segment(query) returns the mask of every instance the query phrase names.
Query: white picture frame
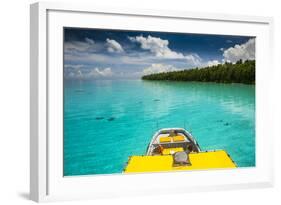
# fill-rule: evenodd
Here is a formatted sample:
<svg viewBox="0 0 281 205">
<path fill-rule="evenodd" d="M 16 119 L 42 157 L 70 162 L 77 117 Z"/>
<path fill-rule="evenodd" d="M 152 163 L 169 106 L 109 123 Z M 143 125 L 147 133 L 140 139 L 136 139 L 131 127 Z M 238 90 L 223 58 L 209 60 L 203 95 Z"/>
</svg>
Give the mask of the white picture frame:
<svg viewBox="0 0 281 205">
<path fill-rule="evenodd" d="M 273 19 L 269 17 L 246 16 L 221 14 L 172 11 L 141 10 L 108 8 L 98 8 L 91 4 L 55 3 L 40 2 L 31 5 L 30 22 L 30 126 L 30 198 L 38 202 L 43 201 L 64 200 L 137 195 L 156 193 L 179 193 L 179 192 L 244 188 L 273 186 L 273 137 L 271 119 L 271 113 L 266 110 L 268 103 L 266 98 L 270 85 L 271 76 L 269 70 L 274 68 L 271 66 L 273 45 Z M 62 37 L 61 33 L 64 26 L 90 27 L 121 29 L 168 31 L 174 29 L 181 32 L 188 32 L 226 34 L 234 34 L 256 36 L 257 40 L 256 47 L 257 57 L 256 72 L 256 167 L 231 170 L 219 170 L 186 172 L 119 175 L 106 175 L 64 178 L 62 172 L 62 114 L 61 110 L 62 98 L 62 52 Z M 180 25 L 195 25 L 188 31 Z M 147 186 L 147 182 L 152 180 L 155 182 Z M 164 177 L 167 181 L 163 187 Z M 259 69 L 263 67 L 268 67 L 268 69 Z M 184 183 L 177 184 L 178 180 Z"/>
</svg>

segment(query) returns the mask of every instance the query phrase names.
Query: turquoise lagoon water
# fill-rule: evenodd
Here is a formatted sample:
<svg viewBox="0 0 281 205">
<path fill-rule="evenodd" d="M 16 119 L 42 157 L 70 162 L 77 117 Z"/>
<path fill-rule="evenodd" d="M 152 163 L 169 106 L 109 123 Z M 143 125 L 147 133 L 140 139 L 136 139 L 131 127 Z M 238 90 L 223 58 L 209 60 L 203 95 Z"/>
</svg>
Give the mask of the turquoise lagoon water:
<svg viewBox="0 0 281 205">
<path fill-rule="evenodd" d="M 255 166 L 255 85 L 184 82 L 175 82 L 131 80 L 103 80 L 99 81 L 65 81 L 64 86 L 64 176 L 121 173 L 130 155 L 143 155 L 152 136 L 158 129 L 170 127 L 183 127 L 192 132 L 202 150 L 223 149 L 227 151 L 239 167 L 248 167 Z"/>
</svg>

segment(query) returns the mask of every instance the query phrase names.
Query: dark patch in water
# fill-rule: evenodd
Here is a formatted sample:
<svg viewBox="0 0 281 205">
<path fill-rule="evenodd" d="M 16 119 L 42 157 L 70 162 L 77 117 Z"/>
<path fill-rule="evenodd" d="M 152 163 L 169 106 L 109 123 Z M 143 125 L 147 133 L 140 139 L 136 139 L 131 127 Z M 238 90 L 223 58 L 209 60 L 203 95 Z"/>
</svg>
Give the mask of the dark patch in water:
<svg viewBox="0 0 281 205">
<path fill-rule="evenodd" d="M 215 122 L 223 122 L 223 120 L 218 120 Z"/>
<path fill-rule="evenodd" d="M 160 99 L 154 99 L 155 103 L 156 102 L 160 101 Z"/>
<path fill-rule="evenodd" d="M 103 117 L 96 117 L 95 119 L 97 120 L 101 120 L 105 118 Z"/>
<path fill-rule="evenodd" d="M 74 91 L 80 93 L 83 92 L 85 91 L 82 89 L 77 89 Z"/>
<path fill-rule="evenodd" d="M 115 120 L 115 117 L 111 117 L 106 120 L 111 121 Z"/>
<path fill-rule="evenodd" d="M 224 126 L 227 126 L 231 124 L 227 122 L 228 123 L 224 123 Z"/>
</svg>

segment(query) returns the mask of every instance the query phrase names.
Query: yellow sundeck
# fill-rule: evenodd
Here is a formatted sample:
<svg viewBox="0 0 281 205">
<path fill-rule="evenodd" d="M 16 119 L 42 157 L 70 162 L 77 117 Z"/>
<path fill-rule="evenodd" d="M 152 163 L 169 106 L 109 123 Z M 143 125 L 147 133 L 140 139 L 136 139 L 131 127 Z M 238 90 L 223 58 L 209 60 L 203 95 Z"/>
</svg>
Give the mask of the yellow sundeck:
<svg viewBox="0 0 281 205">
<path fill-rule="evenodd" d="M 153 137 L 147 149 L 146 155 L 142 156 L 131 156 L 128 161 L 126 168 L 124 170 L 125 173 L 150 172 L 166 171 L 187 170 L 202 170 L 216 168 L 236 168 L 236 165 L 227 153 L 227 152 L 223 150 L 205 151 L 201 151 L 201 150 L 198 144 L 191 134 L 184 129 L 180 128 L 171 128 L 169 129 L 162 129 L 157 132 Z"/>
</svg>

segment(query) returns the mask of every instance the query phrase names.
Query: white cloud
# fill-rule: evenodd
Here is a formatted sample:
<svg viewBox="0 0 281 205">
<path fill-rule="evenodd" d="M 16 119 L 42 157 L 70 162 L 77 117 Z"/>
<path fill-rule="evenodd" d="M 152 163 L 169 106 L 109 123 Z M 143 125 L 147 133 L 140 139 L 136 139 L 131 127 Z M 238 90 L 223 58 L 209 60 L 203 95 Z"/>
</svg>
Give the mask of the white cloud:
<svg viewBox="0 0 281 205">
<path fill-rule="evenodd" d="M 84 77 L 81 70 L 79 69 L 76 69 L 72 70 L 64 70 L 64 77 L 72 79 L 82 79 Z"/>
<path fill-rule="evenodd" d="M 87 78 L 91 77 L 89 78 L 93 77 L 95 78 L 96 77 L 111 77 L 113 74 L 112 70 L 110 70 L 112 69 L 108 67 L 108 68 L 101 69 L 97 68 L 95 68 L 89 72 L 86 76 Z"/>
<path fill-rule="evenodd" d="M 64 43 L 64 47 L 65 51 L 72 51 L 70 50 L 81 51 L 79 52 L 83 51 L 86 51 L 89 47 L 88 43 L 84 42 L 77 41 L 73 41 L 71 42 L 66 42 Z"/>
<path fill-rule="evenodd" d="M 217 60 L 211 60 L 213 61 L 209 61 L 207 62 L 207 66 L 212 67 L 210 66 L 215 66 L 219 64 L 221 64 L 221 62 Z"/>
<path fill-rule="evenodd" d="M 88 44 L 92 45 L 95 44 L 94 40 L 93 40 L 89 38 L 85 38 L 85 40 Z"/>
<path fill-rule="evenodd" d="M 174 71 L 180 70 L 179 69 L 171 65 L 159 64 L 152 64 L 152 65 L 148 67 L 143 70 L 143 75 L 147 75 L 157 73 L 167 72 Z"/>
<path fill-rule="evenodd" d="M 148 50 L 156 56 L 158 57 L 172 59 L 185 59 L 190 63 L 194 65 L 198 65 L 201 63 L 201 59 L 197 54 L 193 54 L 185 55 L 179 52 L 172 51 L 169 47 L 169 42 L 168 40 L 164 40 L 160 38 L 156 37 L 151 37 L 153 36 L 148 35 L 148 37 L 139 36 L 133 37 L 129 37 L 130 41 L 139 43 L 142 49 L 147 50 Z"/>
<path fill-rule="evenodd" d="M 68 53 L 64 55 L 64 60 L 68 62 L 73 62 L 81 64 L 90 64 L 94 62 L 99 63 L 106 63 L 110 62 L 111 63 L 116 59 L 112 57 L 107 55 L 96 53 L 89 53 L 85 52 L 81 54 L 72 53 Z"/>
<path fill-rule="evenodd" d="M 191 55 L 186 55 L 185 57 L 188 61 L 192 63 L 192 65 L 196 66 L 200 66 L 202 63 L 202 59 L 198 56 L 200 55 L 194 54 L 189 54 Z"/>
<path fill-rule="evenodd" d="M 223 57 L 224 55 L 224 61 L 226 62 L 230 62 L 234 63 L 241 59 L 244 61 L 247 60 L 254 60 L 255 58 L 255 39 L 253 38 L 251 39 L 249 39 L 246 43 L 239 45 L 238 44 L 233 47 L 227 48 L 229 49 L 224 50 Z"/>
<path fill-rule="evenodd" d="M 161 38 L 153 37 L 149 35 L 147 38 L 142 36 L 130 37 L 129 38 L 132 42 L 136 42 L 140 43 L 142 49 L 147 50 L 154 54 L 158 57 L 173 58 L 184 58 L 183 54 L 172 51 L 168 46 L 169 45 L 169 41 L 167 40 L 162 40 Z"/>
<path fill-rule="evenodd" d="M 65 64 L 64 67 L 64 76 L 67 78 L 75 78 L 79 79 L 83 77 L 81 70 L 82 68 L 83 70 L 84 65 L 78 64 Z"/>
<path fill-rule="evenodd" d="M 68 68 L 73 69 L 79 69 L 85 66 L 80 64 L 76 65 L 66 64 L 64 66 L 65 69 L 70 69 Z"/>
<path fill-rule="evenodd" d="M 81 78 L 83 77 L 81 70 L 77 70 L 78 77 L 82 77 Z"/>
<path fill-rule="evenodd" d="M 116 41 L 112 39 L 107 38 L 106 41 L 107 48 L 108 52 L 115 53 L 120 53 L 124 51 L 121 45 Z"/>
<path fill-rule="evenodd" d="M 92 69 L 89 69 L 82 65 L 73 66 L 71 65 L 66 65 L 65 68 L 68 68 L 64 70 L 64 76 L 67 78 L 75 79 L 79 79 L 104 78 L 109 78 L 113 76 L 113 73 L 110 67 L 104 69 L 96 67 Z"/>
<path fill-rule="evenodd" d="M 72 50 L 81 52 L 86 51 L 96 46 L 95 42 L 93 42 L 95 41 L 89 38 L 85 38 L 84 41 L 74 41 L 66 42 L 64 43 L 64 47 L 65 51 L 70 51 Z"/>
</svg>

